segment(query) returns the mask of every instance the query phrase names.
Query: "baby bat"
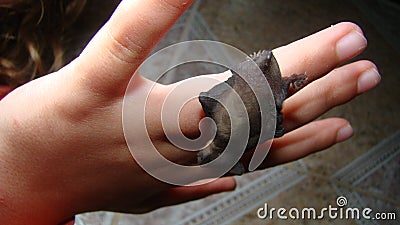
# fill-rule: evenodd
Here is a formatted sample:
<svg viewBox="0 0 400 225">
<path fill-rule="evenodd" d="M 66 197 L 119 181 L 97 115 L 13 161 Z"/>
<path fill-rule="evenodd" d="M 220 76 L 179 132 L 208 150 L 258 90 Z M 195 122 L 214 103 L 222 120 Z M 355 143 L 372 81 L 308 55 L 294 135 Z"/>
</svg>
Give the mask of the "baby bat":
<svg viewBox="0 0 400 225">
<path fill-rule="evenodd" d="M 224 151 L 229 141 L 231 134 L 231 123 L 228 111 L 220 104 L 231 100 L 233 89 L 240 96 L 245 106 L 248 116 L 250 128 L 248 140 L 245 152 L 255 148 L 259 140 L 262 126 L 261 119 L 260 107 L 256 97 L 250 86 L 256 89 L 265 88 L 265 78 L 268 82 L 275 100 L 276 114 L 276 127 L 274 137 L 279 137 L 284 135 L 284 129 L 282 125 L 283 120 L 282 109 L 283 101 L 287 98 L 290 85 L 296 88 L 303 85 L 307 77 L 303 74 L 295 74 L 288 77 L 281 77 L 281 73 L 277 62 L 271 51 L 265 50 L 252 54 L 249 59 L 241 63 L 234 69 L 236 72 L 231 71 L 233 75 L 223 84 L 218 84 L 206 92 L 200 92 L 199 99 L 206 116 L 214 120 L 217 128 L 216 135 L 213 141 L 204 149 L 198 152 L 198 165 L 204 164 L 214 160 Z M 243 165 L 239 162 L 230 172 L 232 174 L 241 174 L 245 172 Z M 251 60 L 255 62 L 262 72 L 265 77 L 259 77 L 251 72 L 254 64 Z M 244 129 L 241 127 L 232 127 L 232 132 L 236 129 Z M 237 74 L 247 78 L 248 83 L 241 77 Z M 232 119 L 239 120 L 244 118 L 234 118 Z"/>
</svg>

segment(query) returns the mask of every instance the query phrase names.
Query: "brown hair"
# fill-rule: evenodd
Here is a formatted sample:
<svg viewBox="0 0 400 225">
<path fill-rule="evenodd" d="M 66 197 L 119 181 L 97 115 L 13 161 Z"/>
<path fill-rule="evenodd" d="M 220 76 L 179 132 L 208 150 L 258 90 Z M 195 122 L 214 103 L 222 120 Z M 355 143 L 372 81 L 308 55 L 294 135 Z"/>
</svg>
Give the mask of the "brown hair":
<svg viewBox="0 0 400 225">
<path fill-rule="evenodd" d="M 68 43 L 68 39 L 66 33 L 68 29 L 81 13 L 86 3 L 86 0 L 20 0 L 15 3 L 0 6 L 0 85 L 18 86 L 35 78 L 55 71 L 61 68 L 65 63 L 65 47 Z"/>
</svg>

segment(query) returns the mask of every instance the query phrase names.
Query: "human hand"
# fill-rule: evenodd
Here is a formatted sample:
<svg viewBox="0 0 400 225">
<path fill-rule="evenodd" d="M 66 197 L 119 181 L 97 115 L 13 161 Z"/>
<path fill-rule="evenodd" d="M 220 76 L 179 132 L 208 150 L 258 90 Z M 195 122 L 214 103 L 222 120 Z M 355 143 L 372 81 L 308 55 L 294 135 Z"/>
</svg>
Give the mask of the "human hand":
<svg viewBox="0 0 400 225">
<path fill-rule="evenodd" d="M 0 101 L 0 169 L 0 224 L 58 224 L 81 212 L 100 210 L 143 212 L 168 204 L 174 204 L 214 193 L 233 189 L 235 185 L 233 179 L 229 178 L 189 190 L 184 187 L 175 187 L 157 180 L 143 171 L 132 158 L 125 141 L 122 126 L 122 99 L 131 76 L 156 43 L 189 5 L 192 1 L 122 1 L 110 20 L 98 33 L 79 57 L 59 71 L 28 83 L 13 91 Z M 158 116 L 149 122 L 149 133 L 156 139 L 163 134 L 158 128 Z M 135 88 L 138 93 L 151 82 L 136 75 L 137 86 Z M 147 111 L 157 113 L 156 104 Z M 165 139 L 156 144 L 167 146 Z M 163 89 L 163 85 L 156 85 L 155 90 Z M 156 90 L 153 98 L 158 99 Z"/>
<path fill-rule="evenodd" d="M 14 91 L 0 102 L 0 124 L 1 130 L 0 157 L 1 167 L 5 169 L 0 175 L 0 188 L 5 191 L 0 195 L 1 203 L 6 206 L 2 209 L 2 222 L 9 224 L 21 224 L 29 220 L 31 224 L 55 224 L 77 213 L 96 210 L 106 210 L 144 212 L 164 206 L 187 201 L 214 193 L 233 189 L 235 185 L 233 178 L 226 178 L 203 186 L 187 187 L 176 187 L 160 182 L 141 170 L 130 154 L 123 135 L 121 118 L 122 100 L 127 85 L 133 73 L 151 49 L 189 4 L 182 6 L 183 2 L 175 3 L 155 1 L 123 1 L 110 20 L 94 38 L 79 58 L 59 71 L 29 83 Z M 284 75 L 306 71 L 315 78 L 330 70 L 339 63 L 359 53 L 362 49 L 357 50 L 354 54 L 339 60 L 330 54 L 323 58 L 318 58 L 318 53 L 329 52 L 335 40 L 318 44 L 320 52 L 310 52 L 305 57 L 303 48 L 298 47 L 278 49 L 275 53 Z M 263 166 L 270 166 L 286 162 L 324 148 L 341 140 L 312 138 L 313 142 L 299 142 L 299 132 L 293 131 L 282 138 L 281 144 L 276 140 L 270 153 Z M 345 90 L 338 90 L 337 94 L 343 93 L 346 97 L 327 100 L 327 106 L 317 102 L 310 112 L 304 112 L 305 108 L 295 108 L 300 99 L 290 104 L 289 98 L 284 109 L 287 120 L 285 127 L 290 130 L 308 122 L 327 109 L 352 98 L 357 94 L 355 85 Z M 169 153 L 174 148 L 165 138 L 158 119 L 159 109 L 155 106 L 148 111 L 155 113 L 154 120 L 149 127 L 149 134 L 160 141 L 154 144 L 179 161 L 189 161 L 186 154 Z M 185 107 L 182 112 L 182 128 L 185 134 L 195 134 L 198 130 L 198 120 L 186 119 L 197 115 L 199 120 L 203 117 L 199 103 L 192 102 L 192 107 Z M 312 133 L 310 127 L 320 127 L 335 124 L 324 132 L 325 137 L 335 137 L 339 128 L 347 124 L 344 120 L 334 119 L 329 121 L 312 123 L 303 128 Z M 360 62 L 365 67 L 349 66 L 348 84 L 353 84 L 360 73 L 372 63 Z M 156 102 L 164 97 L 170 86 L 157 85 L 153 94 Z M 153 83 L 137 76 L 137 92 Z M 311 84 L 291 98 L 298 96 L 309 97 L 305 93 L 314 93 Z M 300 65 L 296 62 L 290 61 L 289 53 L 296 55 L 296 59 L 307 59 L 307 63 Z M 338 38 L 346 33 L 334 29 L 322 37 L 333 35 Z M 330 65 L 319 69 L 321 61 Z M 327 82 L 322 82 L 320 90 L 327 86 Z M 335 27 L 354 27 L 346 24 Z M 327 76 L 337 80 L 336 74 Z M 299 152 L 295 151 L 296 147 L 303 146 Z M 306 64 L 310 69 L 304 70 Z"/>
</svg>

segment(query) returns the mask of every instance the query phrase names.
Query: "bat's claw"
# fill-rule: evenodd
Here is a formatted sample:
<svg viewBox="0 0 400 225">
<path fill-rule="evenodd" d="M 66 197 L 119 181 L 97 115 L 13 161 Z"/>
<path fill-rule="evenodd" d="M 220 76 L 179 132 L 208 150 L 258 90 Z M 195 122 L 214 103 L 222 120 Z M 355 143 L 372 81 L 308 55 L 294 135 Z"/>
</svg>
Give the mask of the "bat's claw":
<svg viewBox="0 0 400 225">
<path fill-rule="evenodd" d="M 282 79 L 288 91 L 289 89 L 289 88 L 291 85 L 293 89 L 298 89 L 304 86 L 307 80 L 307 75 L 305 74 L 294 74 L 292 75 L 287 77 L 283 77 Z"/>
</svg>

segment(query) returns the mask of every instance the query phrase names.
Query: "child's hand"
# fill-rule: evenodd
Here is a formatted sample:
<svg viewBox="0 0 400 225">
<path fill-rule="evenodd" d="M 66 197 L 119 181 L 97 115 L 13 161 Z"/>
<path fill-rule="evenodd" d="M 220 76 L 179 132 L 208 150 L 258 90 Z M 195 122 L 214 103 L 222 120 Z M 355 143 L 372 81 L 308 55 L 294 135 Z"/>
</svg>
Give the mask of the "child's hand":
<svg viewBox="0 0 400 225">
<path fill-rule="evenodd" d="M 187 187 L 173 187 L 154 178 L 141 169 L 132 157 L 126 144 L 122 127 L 122 102 L 126 87 L 132 75 L 150 51 L 192 1 L 155 0 L 122 2 L 109 21 L 97 34 L 79 57 L 59 71 L 28 83 L 13 91 L 0 102 L 0 224 L 58 224 L 81 212 L 100 210 L 132 212 L 143 212 L 203 197 L 215 193 L 235 189 L 234 178 L 225 178 L 203 186 Z M 274 142 L 272 150 L 264 163 L 263 168 L 294 160 L 349 138 L 352 133 L 347 121 L 335 118 L 314 122 L 310 122 L 331 108 L 346 102 L 361 93 L 377 85 L 379 77 L 361 76 L 365 71 L 374 71 L 375 67 L 370 61 L 360 61 L 333 70 L 336 66 L 360 53 L 367 46 L 357 25 L 343 23 L 274 51 L 284 76 L 307 71 L 310 80 L 314 81 L 287 100 L 283 110 L 286 118 L 284 125 L 290 133 Z M 160 122 L 160 107 L 158 103 L 174 85 L 157 85 L 150 99 L 149 113 L 155 114 L 147 123 L 150 135 L 161 152 L 179 161 L 190 161 L 194 155 L 170 151 L 176 148 L 165 138 Z M 200 104 L 194 100 L 190 106 L 185 107 L 181 113 L 183 132 L 187 134 L 197 134 L 199 121 L 203 116 Z M 347 40 L 356 40 L 341 51 L 338 41 L 353 31 L 360 37 Z M 153 83 L 136 75 L 136 94 Z"/>
</svg>

